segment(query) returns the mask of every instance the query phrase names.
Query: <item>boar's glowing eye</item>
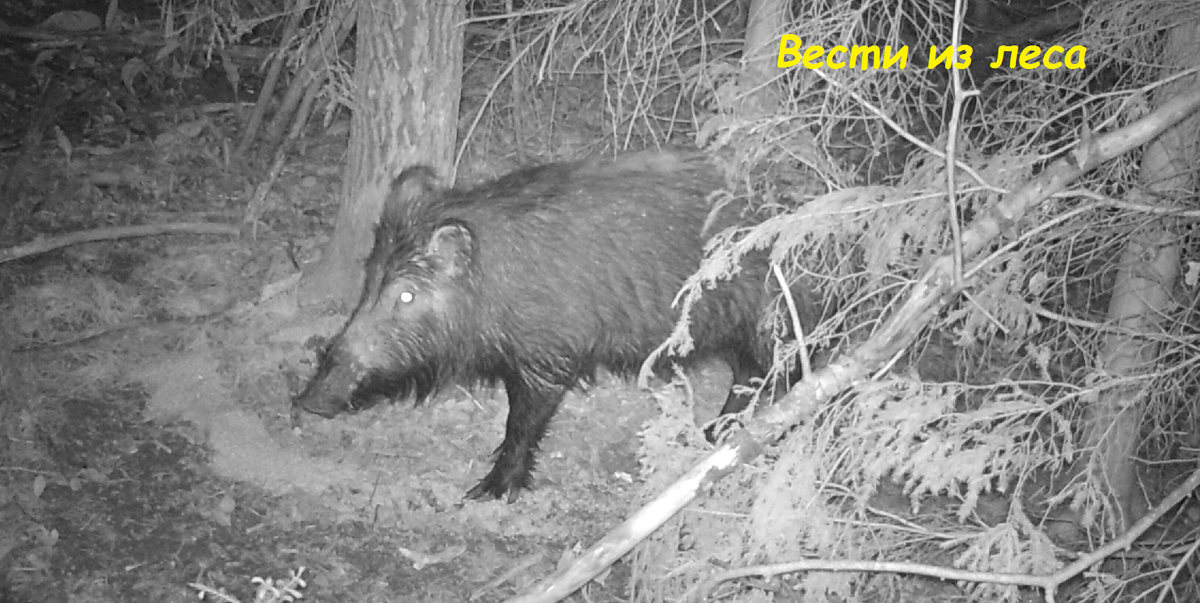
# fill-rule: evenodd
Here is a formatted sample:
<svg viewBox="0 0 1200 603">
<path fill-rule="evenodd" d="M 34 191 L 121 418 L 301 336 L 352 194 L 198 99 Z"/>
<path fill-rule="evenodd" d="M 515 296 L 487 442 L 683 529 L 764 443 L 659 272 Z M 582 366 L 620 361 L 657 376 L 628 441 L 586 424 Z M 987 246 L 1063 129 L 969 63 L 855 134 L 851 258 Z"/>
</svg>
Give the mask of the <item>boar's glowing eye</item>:
<svg viewBox="0 0 1200 603">
<path fill-rule="evenodd" d="M 383 290 L 380 295 L 379 302 L 382 308 L 389 310 L 395 309 L 402 306 L 407 307 L 414 303 L 417 299 L 417 290 L 412 282 L 402 279 L 396 281 L 388 284 Z"/>
</svg>

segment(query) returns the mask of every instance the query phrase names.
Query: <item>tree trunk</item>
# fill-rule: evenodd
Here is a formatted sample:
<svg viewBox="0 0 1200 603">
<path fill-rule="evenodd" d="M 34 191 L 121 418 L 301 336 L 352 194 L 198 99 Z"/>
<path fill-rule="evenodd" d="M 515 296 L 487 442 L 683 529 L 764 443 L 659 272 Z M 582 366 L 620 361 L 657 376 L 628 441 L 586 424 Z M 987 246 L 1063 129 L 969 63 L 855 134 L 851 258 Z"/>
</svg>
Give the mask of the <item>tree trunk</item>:
<svg viewBox="0 0 1200 603">
<path fill-rule="evenodd" d="M 356 301 L 360 291 L 364 259 L 369 252 L 373 239 L 373 228 L 379 216 L 392 179 L 407 167 L 419 164 L 431 166 L 450 183 L 460 100 L 465 3 L 460 0 L 432 2 L 411 2 L 404 0 L 358 0 L 355 106 L 352 117 L 348 157 L 340 194 L 340 205 L 333 236 L 321 260 L 304 277 L 299 294 L 301 305 L 335 302 L 347 305 Z"/>
<path fill-rule="evenodd" d="M 747 28 L 743 54 L 744 69 L 740 89 L 750 91 L 739 109 L 742 118 L 750 118 L 777 114 L 780 106 L 778 84 L 771 82 L 781 71 L 776 66 L 781 29 L 787 22 L 787 10 L 789 3 L 782 0 L 751 0 L 747 18 Z"/>
<path fill-rule="evenodd" d="M 1156 366 L 1159 344 L 1132 334 L 1158 334 L 1179 267 L 1180 249 L 1174 221 L 1166 217 L 1140 226 L 1132 235 L 1118 265 L 1109 311 L 1109 323 L 1118 329 L 1106 336 L 1099 361 L 1101 371 L 1115 379 L 1125 379 L 1129 384 L 1104 390 L 1090 411 L 1085 424 L 1085 446 L 1093 451 L 1088 465 L 1094 483 L 1107 490 L 1116 515 L 1110 525 L 1117 532 L 1129 527 L 1143 515 L 1148 507 L 1140 492 L 1135 465 L 1147 392 L 1147 381 L 1135 377 L 1149 375 Z M 1197 117 L 1193 117 L 1164 132 L 1146 147 L 1140 170 L 1141 187 L 1131 190 L 1130 202 L 1154 206 L 1174 196 L 1195 194 L 1193 172 L 1197 159 Z M 1168 34 L 1164 51 L 1165 75 L 1172 75 L 1194 64 L 1194 58 L 1200 51 L 1200 23 L 1194 22 L 1174 27 Z M 1188 76 L 1159 89 L 1154 104 L 1160 105 L 1194 85 L 1195 76 Z"/>
</svg>

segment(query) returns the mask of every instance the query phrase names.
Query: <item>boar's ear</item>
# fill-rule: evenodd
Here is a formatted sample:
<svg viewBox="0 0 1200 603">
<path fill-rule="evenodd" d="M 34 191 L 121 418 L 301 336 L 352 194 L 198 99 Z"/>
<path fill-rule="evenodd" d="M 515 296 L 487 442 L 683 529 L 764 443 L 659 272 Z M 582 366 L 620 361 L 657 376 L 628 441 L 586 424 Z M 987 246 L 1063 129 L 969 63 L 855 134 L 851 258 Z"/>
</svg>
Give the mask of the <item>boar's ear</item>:
<svg viewBox="0 0 1200 603">
<path fill-rule="evenodd" d="M 431 237 L 427 247 L 426 254 L 437 271 L 445 277 L 458 277 L 467 270 L 474 255 L 474 239 L 472 233 L 465 223 L 457 220 L 448 220 L 437 228 Z"/>
<path fill-rule="evenodd" d="M 408 206 L 417 200 L 431 195 L 441 190 L 440 181 L 432 168 L 422 165 L 405 168 L 393 181 L 390 186 L 385 203 L 386 210 L 397 211 Z"/>
</svg>

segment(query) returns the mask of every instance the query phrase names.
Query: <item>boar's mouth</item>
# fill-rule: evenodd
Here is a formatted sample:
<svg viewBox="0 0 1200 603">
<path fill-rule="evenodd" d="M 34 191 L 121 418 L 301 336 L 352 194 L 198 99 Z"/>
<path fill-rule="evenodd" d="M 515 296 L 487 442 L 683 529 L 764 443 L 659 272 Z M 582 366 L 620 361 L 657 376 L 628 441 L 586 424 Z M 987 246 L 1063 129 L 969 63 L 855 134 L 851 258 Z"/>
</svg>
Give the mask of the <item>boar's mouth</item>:
<svg viewBox="0 0 1200 603">
<path fill-rule="evenodd" d="M 335 417 L 339 414 L 339 411 L 332 409 L 316 406 L 306 403 L 303 401 L 297 401 L 296 405 L 308 412 L 322 417 L 326 419 L 331 419 Z"/>
<path fill-rule="evenodd" d="M 386 401 L 398 401 L 413 398 L 418 403 L 422 402 L 439 389 L 441 381 L 437 372 L 432 364 L 423 364 L 400 373 L 385 371 L 374 371 L 364 376 L 356 386 L 345 406 L 345 410 L 355 412 L 366 409 Z"/>
<path fill-rule="evenodd" d="M 339 400 L 337 396 L 321 395 L 315 382 L 309 385 L 303 393 L 293 399 L 293 406 L 324 418 L 329 419 L 348 409 L 348 405 L 345 399 Z"/>
<path fill-rule="evenodd" d="M 435 392 L 439 384 L 438 372 L 431 366 L 423 366 L 402 373 L 374 370 L 356 379 L 351 378 L 352 371 L 330 371 L 323 375 L 319 374 L 310 382 L 304 391 L 293 399 L 293 406 L 328 419 L 343 413 L 355 413 L 390 400 L 401 400 L 413 397 L 419 404 Z"/>
</svg>

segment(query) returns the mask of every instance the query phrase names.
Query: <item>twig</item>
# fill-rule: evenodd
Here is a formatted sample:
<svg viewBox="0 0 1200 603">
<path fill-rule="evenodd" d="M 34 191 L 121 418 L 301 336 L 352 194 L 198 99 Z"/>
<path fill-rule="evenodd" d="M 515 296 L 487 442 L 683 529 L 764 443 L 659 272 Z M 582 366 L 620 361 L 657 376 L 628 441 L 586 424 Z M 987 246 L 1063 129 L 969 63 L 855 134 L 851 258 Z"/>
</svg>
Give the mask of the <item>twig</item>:
<svg viewBox="0 0 1200 603">
<path fill-rule="evenodd" d="M 243 216 L 243 224 L 249 225 L 251 239 L 257 239 L 257 227 L 259 223 L 259 219 L 267 209 L 267 196 L 285 167 L 286 153 L 288 145 L 286 141 L 277 149 L 272 165 L 263 181 L 259 183 L 255 190 L 254 194 L 247 206 Z"/>
<path fill-rule="evenodd" d="M 962 113 L 963 102 L 969 97 L 978 95 L 978 90 L 964 91 L 962 84 L 962 73 L 954 66 L 957 63 L 966 8 L 966 0 L 954 0 L 954 18 L 949 65 L 952 88 L 952 106 L 947 131 L 946 153 L 944 159 L 946 167 L 947 196 L 949 217 L 947 221 L 951 228 L 954 265 L 953 274 L 956 288 L 962 289 L 964 285 L 960 213 L 958 208 L 955 161 L 957 157 L 957 142 Z"/>
<path fill-rule="evenodd" d="M 0 250 L 0 264 L 23 257 L 39 254 L 65 247 L 95 241 L 153 236 L 165 234 L 199 234 L 239 236 L 239 228 L 233 225 L 210 223 L 173 223 L 101 228 L 76 232 L 54 237 L 37 239 L 25 244 Z"/>
<path fill-rule="evenodd" d="M 807 335 L 804 330 L 796 303 L 786 279 L 777 263 L 771 263 L 772 272 L 781 288 L 781 292 L 788 307 L 794 335 L 797 341 L 798 353 L 801 363 L 801 368 L 804 375 L 811 374 L 812 368 L 806 339 Z"/>
<path fill-rule="evenodd" d="M 1183 558 L 1176 565 L 1167 580 L 1163 581 L 1168 585 L 1175 584 L 1178 579 L 1181 572 L 1186 568 L 1192 565 L 1191 559 L 1195 557 L 1200 549 L 1200 539 L 1197 539 L 1186 551 Z M 1156 603 L 1165 603 L 1172 592 L 1171 588 L 1163 588 L 1158 597 Z"/>
</svg>

